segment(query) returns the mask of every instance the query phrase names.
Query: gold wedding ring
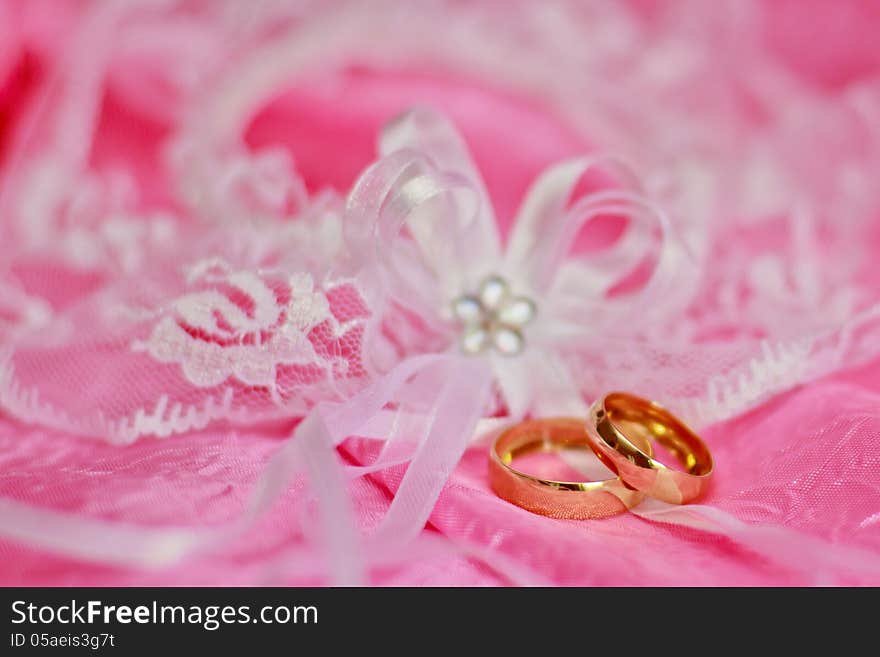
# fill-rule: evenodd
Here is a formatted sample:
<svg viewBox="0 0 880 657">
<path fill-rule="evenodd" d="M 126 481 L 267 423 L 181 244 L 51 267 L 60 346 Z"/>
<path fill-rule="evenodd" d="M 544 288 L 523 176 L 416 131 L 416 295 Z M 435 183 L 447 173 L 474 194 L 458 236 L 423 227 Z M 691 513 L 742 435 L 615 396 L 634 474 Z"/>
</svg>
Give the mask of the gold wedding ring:
<svg viewBox="0 0 880 657">
<path fill-rule="evenodd" d="M 517 458 L 536 451 L 552 452 L 567 448 L 589 448 L 583 420 L 572 418 L 553 418 L 527 421 L 510 428 L 497 438 L 491 450 L 489 462 L 489 477 L 491 486 L 499 497 L 535 513 L 555 518 L 576 519 L 601 518 L 619 514 L 637 504 L 644 498 L 644 493 L 626 486 L 616 475 L 606 480 L 576 482 L 551 480 L 530 475 L 513 468 L 512 463 Z M 652 448 L 648 441 L 636 436 L 632 440 L 650 455 Z"/>
<path fill-rule="evenodd" d="M 713 469 L 712 455 L 701 439 L 679 419 L 657 403 L 627 393 L 615 392 L 598 399 L 591 408 L 587 422 L 573 418 L 536 419 L 520 423 L 502 433 L 496 440 L 490 452 L 489 477 L 491 487 L 499 497 L 535 513 L 556 518 L 577 519 L 600 518 L 615 515 L 634 507 L 648 496 L 673 504 L 682 504 L 695 500 L 705 492 Z M 529 475 L 512 466 L 517 458 L 536 451 L 550 452 L 589 447 L 614 476 L 601 481 L 560 481 Z M 654 458 L 654 443 L 662 446 L 680 462 L 682 469 L 674 469 Z"/>
<path fill-rule="evenodd" d="M 684 504 L 697 498 L 706 490 L 713 468 L 712 456 L 703 441 L 678 418 L 658 404 L 626 393 L 613 392 L 596 401 L 591 408 L 586 426 L 587 439 L 599 459 L 629 486 L 650 496 L 669 503 Z M 654 458 L 652 453 L 642 448 L 646 440 L 662 445 L 682 464 L 681 470 L 668 467 Z"/>
</svg>

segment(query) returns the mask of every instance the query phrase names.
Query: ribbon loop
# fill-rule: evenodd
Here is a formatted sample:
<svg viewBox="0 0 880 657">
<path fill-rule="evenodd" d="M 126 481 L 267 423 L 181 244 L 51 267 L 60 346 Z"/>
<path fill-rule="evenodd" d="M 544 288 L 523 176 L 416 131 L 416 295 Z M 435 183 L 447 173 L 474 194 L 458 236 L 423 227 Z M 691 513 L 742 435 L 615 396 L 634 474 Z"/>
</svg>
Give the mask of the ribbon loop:
<svg viewBox="0 0 880 657">
<path fill-rule="evenodd" d="M 663 307 L 667 313 L 672 300 L 666 294 L 686 302 L 689 286 L 681 286 L 683 275 L 691 270 L 684 266 L 687 256 L 683 243 L 676 236 L 669 218 L 662 209 L 642 194 L 642 187 L 636 175 L 626 164 L 610 156 L 574 159 L 553 167 L 540 177 L 530 190 L 516 223 L 507 254 L 505 269 L 518 278 L 521 285 L 543 300 L 545 317 L 552 319 L 543 323 L 542 341 L 561 339 L 569 332 L 583 337 L 585 328 L 602 331 L 600 323 L 617 322 L 628 312 L 646 313 L 645 307 Z M 571 250 L 584 227 L 601 217 L 624 216 L 627 221 L 622 234 L 608 247 L 572 258 Z M 580 186 L 588 183 L 588 191 L 579 198 L 571 199 Z"/>
<path fill-rule="evenodd" d="M 441 171 L 424 154 L 409 150 L 399 150 L 373 164 L 359 180 L 349 199 L 346 211 L 345 228 L 348 245 L 354 255 L 365 259 L 364 266 L 378 269 L 385 294 L 430 320 L 434 318 L 462 286 L 484 274 L 486 243 L 483 234 L 480 193 L 475 183 L 458 173 Z"/>
<path fill-rule="evenodd" d="M 401 150 L 411 150 L 424 154 L 435 166 L 438 171 L 455 176 L 466 181 L 476 193 L 478 206 L 475 210 L 473 233 L 469 237 L 475 244 L 482 256 L 493 262 L 500 257 L 501 243 L 491 200 L 480 173 L 471 156 L 464 140 L 452 122 L 441 113 L 425 107 L 417 107 L 403 114 L 384 128 L 379 141 L 379 151 L 382 157 Z"/>
</svg>

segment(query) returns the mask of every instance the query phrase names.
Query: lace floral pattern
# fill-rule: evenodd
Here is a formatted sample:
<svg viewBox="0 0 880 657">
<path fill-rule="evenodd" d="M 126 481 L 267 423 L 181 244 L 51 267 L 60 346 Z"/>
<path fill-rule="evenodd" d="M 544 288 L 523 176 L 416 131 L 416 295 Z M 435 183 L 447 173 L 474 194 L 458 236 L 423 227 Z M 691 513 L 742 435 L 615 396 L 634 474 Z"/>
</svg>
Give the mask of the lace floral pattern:
<svg viewBox="0 0 880 657">
<path fill-rule="evenodd" d="M 320 342 L 312 344 L 318 335 L 337 341 L 348 332 L 356 329 L 364 318 L 355 316 L 342 326 L 333 314 L 327 295 L 316 290 L 310 274 L 295 274 L 285 281 L 272 280 L 246 271 L 230 271 L 224 262 L 199 263 L 191 272 L 187 280 L 194 289 L 208 287 L 179 297 L 172 304 L 173 312 L 159 320 L 146 343 L 133 343 L 133 349 L 144 350 L 160 362 L 178 363 L 188 381 L 198 387 L 213 387 L 232 377 L 244 385 L 267 388 L 276 402 L 281 403 L 278 387 L 278 365 L 296 367 L 303 373 L 314 367 L 314 379 L 360 375 L 341 352 L 326 361 L 318 354 L 328 355 L 331 350 Z M 327 290 L 331 296 L 340 291 L 337 287 Z"/>
</svg>

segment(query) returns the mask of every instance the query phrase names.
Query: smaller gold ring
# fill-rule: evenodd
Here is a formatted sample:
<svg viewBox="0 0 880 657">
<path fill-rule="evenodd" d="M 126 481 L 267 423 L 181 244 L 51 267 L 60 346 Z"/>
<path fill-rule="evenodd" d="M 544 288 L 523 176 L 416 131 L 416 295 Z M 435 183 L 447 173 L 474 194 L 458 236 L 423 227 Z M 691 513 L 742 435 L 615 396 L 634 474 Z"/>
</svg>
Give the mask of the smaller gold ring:
<svg viewBox="0 0 880 657">
<path fill-rule="evenodd" d="M 603 463 L 619 476 L 622 481 L 647 495 L 669 503 L 682 504 L 696 499 L 705 491 L 713 470 L 713 461 L 710 451 L 700 438 L 680 420 L 659 404 L 625 393 L 615 392 L 598 399 L 591 407 L 586 429 L 589 444 Z M 652 453 L 644 451 L 641 446 L 646 440 L 655 441 L 668 449 L 684 467 L 683 471 L 673 469 L 654 459 Z"/>
<path fill-rule="evenodd" d="M 502 433 L 496 440 L 490 452 L 489 467 L 490 485 L 499 497 L 532 512 L 554 518 L 581 519 L 609 517 L 623 512 L 642 501 L 644 494 L 627 486 L 617 477 L 599 481 L 574 482 L 549 480 L 527 474 L 512 467 L 511 463 L 516 458 L 535 451 L 556 451 L 568 447 L 589 448 L 583 420 L 572 418 L 552 418 L 522 422 Z M 650 454 L 652 449 L 649 442 L 634 438 Z"/>
</svg>

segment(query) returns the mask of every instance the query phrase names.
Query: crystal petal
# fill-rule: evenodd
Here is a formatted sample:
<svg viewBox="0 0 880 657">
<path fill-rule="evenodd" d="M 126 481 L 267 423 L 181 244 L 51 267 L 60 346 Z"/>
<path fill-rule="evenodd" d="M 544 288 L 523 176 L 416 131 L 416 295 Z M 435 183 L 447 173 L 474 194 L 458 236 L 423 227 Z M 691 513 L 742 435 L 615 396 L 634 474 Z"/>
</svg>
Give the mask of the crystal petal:
<svg viewBox="0 0 880 657">
<path fill-rule="evenodd" d="M 531 299 L 524 297 L 516 297 L 511 299 L 498 310 L 497 319 L 503 324 L 515 326 L 523 326 L 532 320 L 536 313 L 536 307 L 534 303 Z"/>
<path fill-rule="evenodd" d="M 494 275 L 485 279 L 481 285 L 479 293 L 479 298 L 482 305 L 485 310 L 493 311 L 503 305 L 509 294 L 509 287 L 507 282 L 504 278 Z"/>
<path fill-rule="evenodd" d="M 483 309 L 479 299 L 471 295 L 463 295 L 454 300 L 452 306 L 453 313 L 457 319 L 465 325 L 469 325 L 479 323 L 483 318 Z"/>
<path fill-rule="evenodd" d="M 470 355 L 478 354 L 484 351 L 490 342 L 490 335 L 488 331 L 481 327 L 471 327 L 464 331 L 461 338 L 461 348 L 464 353 Z"/>
<path fill-rule="evenodd" d="M 501 354 L 506 356 L 517 355 L 524 349 L 525 343 L 523 336 L 518 330 L 505 326 L 501 326 L 492 331 L 492 340 L 494 348 Z"/>
</svg>

